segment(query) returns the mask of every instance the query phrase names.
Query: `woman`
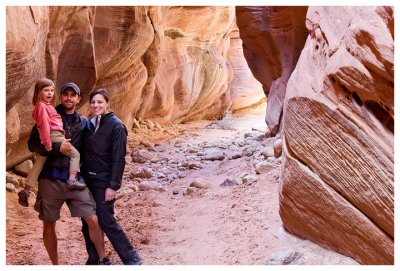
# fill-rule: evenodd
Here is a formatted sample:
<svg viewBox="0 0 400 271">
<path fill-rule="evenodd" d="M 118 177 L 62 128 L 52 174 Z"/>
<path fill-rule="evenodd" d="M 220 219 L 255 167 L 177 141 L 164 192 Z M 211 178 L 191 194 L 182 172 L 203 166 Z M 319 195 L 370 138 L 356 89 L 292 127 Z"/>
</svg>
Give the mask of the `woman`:
<svg viewBox="0 0 400 271">
<path fill-rule="evenodd" d="M 137 254 L 123 230 L 114 217 L 114 207 L 116 190 L 120 189 L 125 162 L 127 135 L 127 131 L 123 123 L 115 115 L 110 109 L 109 95 L 106 89 L 95 89 L 90 95 L 90 107 L 94 117 L 87 124 L 84 131 L 83 142 L 84 140 L 82 155 L 83 164 L 82 171 L 84 174 L 86 183 L 94 198 L 96 203 L 96 211 L 99 221 L 100 226 L 105 233 L 112 244 L 115 250 L 125 265 L 137 265 L 142 264 L 141 258 Z M 83 221 L 83 232 L 85 236 L 86 246 L 89 256 L 87 264 L 97 264 L 99 259 L 95 249 L 89 238 L 86 225 Z"/>
</svg>

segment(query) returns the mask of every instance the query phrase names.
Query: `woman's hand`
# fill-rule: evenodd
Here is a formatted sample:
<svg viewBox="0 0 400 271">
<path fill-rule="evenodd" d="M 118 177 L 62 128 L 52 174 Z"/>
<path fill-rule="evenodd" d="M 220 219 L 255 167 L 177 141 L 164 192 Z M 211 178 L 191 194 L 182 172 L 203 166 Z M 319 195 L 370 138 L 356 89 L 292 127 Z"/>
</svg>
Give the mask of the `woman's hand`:
<svg viewBox="0 0 400 271">
<path fill-rule="evenodd" d="M 108 202 L 106 201 L 111 201 L 115 199 L 116 191 L 116 190 L 110 188 L 106 188 L 105 195 L 105 201 Z"/>
</svg>

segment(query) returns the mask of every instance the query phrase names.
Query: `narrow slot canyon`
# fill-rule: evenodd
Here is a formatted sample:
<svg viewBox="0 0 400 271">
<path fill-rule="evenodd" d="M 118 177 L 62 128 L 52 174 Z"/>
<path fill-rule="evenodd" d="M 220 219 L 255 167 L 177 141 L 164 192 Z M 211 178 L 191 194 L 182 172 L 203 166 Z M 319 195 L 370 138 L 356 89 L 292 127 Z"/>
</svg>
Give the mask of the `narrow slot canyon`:
<svg viewBox="0 0 400 271">
<path fill-rule="evenodd" d="M 42 223 L 33 207 L 38 189 L 32 189 L 28 208 L 18 204 L 18 195 L 35 160 L 27 144 L 34 122 L 32 118 L 32 99 L 36 80 L 44 76 L 52 80 L 58 104 L 60 89 L 66 82 L 75 82 L 80 89 L 77 113 L 92 118 L 89 94 L 100 86 L 109 90 L 111 109 L 124 124 L 128 132 L 122 186 L 116 192 L 115 216 L 146 265 L 394 265 L 394 6 L 367 7 L 300 7 L 132 6 L 67 7 L 7 6 L 6 11 L 6 174 L 5 179 L 6 215 L 6 265 L 50 265 L 51 261 L 43 244 Z M 88 257 L 80 218 L 72 217 L 65 203 L 57 224 L 58 252 L 61 265 L 84 265 Z M 106 253 L 113 264 L 123 264 L 106 236 L 105 241 Z"/>
</svg>

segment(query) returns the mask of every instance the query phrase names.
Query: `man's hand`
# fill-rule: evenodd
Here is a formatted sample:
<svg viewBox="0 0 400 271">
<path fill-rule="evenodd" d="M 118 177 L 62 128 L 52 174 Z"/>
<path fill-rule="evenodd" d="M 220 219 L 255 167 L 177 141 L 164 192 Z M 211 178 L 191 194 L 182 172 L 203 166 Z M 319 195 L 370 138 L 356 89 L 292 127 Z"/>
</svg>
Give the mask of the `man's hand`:
<svg viewBox="0 0 400 271">
<path fill-rule="evenodd" d="M 70 142 L 71 139 L 66 139 L 65 141 L 61 142 L 60 148 L 60 152 L 65 155 L 68 156 L 69 156 L 72 150 L 72 146 Z"/>
<path fill-rule="evenodd" d="M 111 201 L 115 199 L 116 192 L 117 191 L 111 188 L 106 188 L 105 195 L 105 201 L 108 202 L 106 201 Z"/>
</svg>

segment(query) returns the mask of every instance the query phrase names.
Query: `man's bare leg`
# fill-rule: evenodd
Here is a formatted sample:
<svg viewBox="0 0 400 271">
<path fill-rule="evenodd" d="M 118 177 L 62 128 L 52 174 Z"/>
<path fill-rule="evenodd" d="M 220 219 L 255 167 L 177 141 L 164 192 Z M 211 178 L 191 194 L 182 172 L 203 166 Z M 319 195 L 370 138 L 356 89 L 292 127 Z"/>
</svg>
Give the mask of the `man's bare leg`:
<svg viewBox="0 0 400 271">
<path fill-rule="evenodd" d="M 47 222 L 43 221 L 43 241 L 48 254 L 53 265 L 59 265 L 58 252 L 58 241 L 57 239 L 55 227 L 56 227 L 56 222 Z"/>
<path fill-rule="evenodd" d="M 105 257 L 105 253 L 104 236 L 98 221 L 97 215 L 94 214 L 83 218 L 87 224 L 88 225 L 88 229 L 91 241 L 92 241 L 96 249 L 99 256 L 100 261 L 101 260 Z"/>
</svg>

